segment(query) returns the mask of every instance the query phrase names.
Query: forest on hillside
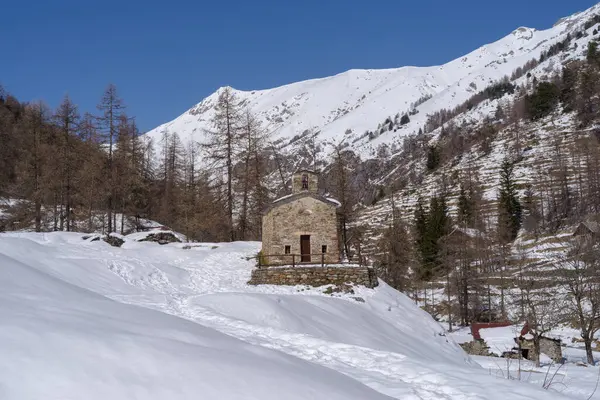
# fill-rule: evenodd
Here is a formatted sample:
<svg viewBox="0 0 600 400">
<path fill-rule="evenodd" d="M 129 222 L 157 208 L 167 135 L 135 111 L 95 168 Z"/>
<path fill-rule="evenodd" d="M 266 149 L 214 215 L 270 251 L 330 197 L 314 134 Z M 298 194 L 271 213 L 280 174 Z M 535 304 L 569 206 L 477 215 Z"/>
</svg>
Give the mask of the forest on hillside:
<svg viewBox="0 0 600 400">
<path fill-rule="evenodd" d="M 99 101 L 97 115 L 80 114 L 75 103 L 67 96 L 55 111 L 40 103 L 24 103 L 0 90 L 0 197 L 12 200 L 9 217 L 0 222 L 2 230 L 31 229 L 38 231 L 84 231 L 121 232 L 142 219 L 152 219 L 184 233 L 192 240 L 216 241 L 258 239 L 260 235 L 260 215 L 266 200 L 264 181 L 266 174 L 264 154 L 265 137 L 251 113 L 243 108 L 227 90 L 220 97 L 213 131 L 207 132 L 210 142 L 203 145 L 196 143 L 183 144 L 177 133 L 164 132 L 160 143 L 150 143 L 137 129 L 134 118 L 127 115 L 125 104 L 114 85 L 109 85 Z"/>
<path fill-rule="evenodd" d="M 293 163 L 283 157 L 257 119 L 229 89 L 223 90 L 219 97 L 211 129 L 204 132 L 207 139 L 203 144 L 194 142 L 184 143 L 176 132 L 163 131 L 160 141 L 154 143 L 138 131 L 134 118 L 127 115 L 124 100 L 120 98 L 115 85 L 109 85 L 99 101 L 97 114 L 80 114 L 74 102 L 67 95 L 55 111 L 40 103 L 25 103 L 0 90 L 0 161 L 0 198 L 9 199 L 10 209 L 0 221 L 0 230 L 71 231 L 113 233 L 125 233 L 129 230 L 140 228 L 143 220 L 154 220 L 186 235 L 190 241 L 207 241 L 260 240 L 262 212 L 276 196 L 286 192 Z M 328 188 L 343 201 L 340 208 L 341 224 L 344 236 L 347 229 L 344 217 L 357 203 L 351 193 L 347 167 L 351 161 L 355 166 L 360 160 L 339 146 L 331 164 L 327 166 L 324 176 L 328 177 Z M 304 138 L 308 143 L 302 147 L 306 158 L 317 161 L 322 150 L 314 141 L 316 133 L 312 132 Z M 337 171 L 343 172 L 338 179 Z"/>
<path fill-rule="evenodd" d="M 443 110 L 430 117 L 424 132 L 438 131 L 437 140 L 424 140 L 418 135 L 408 139 L 400 159 L 413 159 L 415 152 L 424 165 L 425 175 L 438 175 L 438 190 L 427 198 L 419 197 L 410 218 L 402 217 L 394 194 L 425 178 L 413 175 L 396 181 L 397 187 L 389 189 L 386 194 L 391 205 L 391 217 L 374 250 L 376 267 L 380 276 L 394 287 L 409 293 L 435 317 L 445 321 L 450 329 L 477 321 L 527 320 L 536 335 L 535 340 L 562 323 L 579 328 L 588 351 L 588 361 L 592 362 L 591 345 L 594 335 L 600 328 L 600 138 L 597 125 L 600 108 L 600 58 L 597 42 L 591 40 L 585 60 L 567 62 L 559 72 L 536 77 L 528 71 L 544 60 L 534 60 L 514 76 L 528 75 L 526 84 L 515 86 L 509 77 L 491 86 L 455 110 Z M 446 167 L 454 165 L 467 153 L 476 152 L 485 156 L 497 142 L 505 143 L 505 158 L 491 168 L 500 176 L 495 199 L 484 199 L 484 183 L 477 169 L 454 170 L 448 177 Z M 514 94 L 511 101 L 500 103 L 494 114 L 470 128 L 454 125 L 452 118 L 488 99 L 501 98 L 507 93 Z M 534 180 L 524 186 L 519 183 L 518 168 L 527 154 L 534 150 L 533 146 L 550 149 L 550 162 L 539 166 Z M 539 130 L 553 132 L 549 137 L 550 143 L 535 143 Z M 449 203 L 452 196 L 454 209 L 451 213 Z"/>
</svg>

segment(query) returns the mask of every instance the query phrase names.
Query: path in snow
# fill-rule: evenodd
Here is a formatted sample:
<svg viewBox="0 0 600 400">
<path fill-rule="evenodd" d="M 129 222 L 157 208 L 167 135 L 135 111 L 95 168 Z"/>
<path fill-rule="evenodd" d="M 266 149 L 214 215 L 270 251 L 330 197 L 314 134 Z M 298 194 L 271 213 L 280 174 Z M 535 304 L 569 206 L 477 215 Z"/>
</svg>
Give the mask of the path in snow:
<svg viewBox="0 0 600 400">
<path fill-rule="evenodd" d="M 310 289 L 300 292 L 294 287 L 265 286 L 253 287 L 246 285 L 253 265 L 249 259 L 258 249 L 258 243 L 236 243 L 183 250 L 176 245 L 159 246 L 149 243 L 126 243 L 122 249 L 116 249 L 102 243 L 89 243 L 82 241 L 79 235 L 24 235 L 34 243 L 23 247 L 8 237 L 0 244 L 0 251 L 25 261 L 48 274 L 121 302 L 155 309 L 184 318 L 242 340 L 253 345 L 275 350 L 339 372 L 386 395 L 401 399 L 530 399 L 541 393 L 537 387 L 500 380 L 478 367 L 451 341 L 439 334 L 444 331 L 427 314 L 413 305 L 409 299 L 383 284 L 375 290 L 358 288 L 355 296 L 363 297 L 367 302 L 360 303 L 348 297 L 338 299 L 327 296 L 317 289 Z M 562 397 L 546 392 L 552 399 Z M 495 387 L 498 391 L 491 392 L 489 387 Z"/>
<path fill-rule="evenodd" d="M 205 297 L 216 296 L 212 302 L 217 302 L 227 296 L 235 286 L 241 291 L 248 292 L 244 278 L 240 279 L 247 272 L 239 269 L 240 259 L 246 256 L 232 251 L 226 254 L 218 253 L 212 254 L 202 260 L 202 269 L 189 264 L 189 259 L 176 260 L 174 264 L 187 271 L 191 278 L 193 295 L 170 290 L 164 301 L 149 302 L 147 297 L 129 296 L 118 296 L 119 301 L 155 308 L 196 322 L 252 344 L 281 351 L 285 353 L 338 371 L 382 393 L 398 399 L 478 399 L 487 392 L 479 388 L 482 374 L 475 374 L 474 379 L 465 379 L 464 371 L 456 371 L 455 379 L 448 379 L 453 376 L 450 370 L 446 377 L 439 374 L 439 368 L 432 368 L 431 364 L 408 358 L 402 354 L 390 351 L 383 351 L 356 345 L 327 340 L 310 335 L 253 323 L 230 317 L 200 304 Z M 161 290 L 174 287 L 160 280 L 155 288 Z M 512 399 L 526 398 L 514 393 Z M 221 295 L 215 294 L 222 291 L 228 292 Z"/>
</svg>

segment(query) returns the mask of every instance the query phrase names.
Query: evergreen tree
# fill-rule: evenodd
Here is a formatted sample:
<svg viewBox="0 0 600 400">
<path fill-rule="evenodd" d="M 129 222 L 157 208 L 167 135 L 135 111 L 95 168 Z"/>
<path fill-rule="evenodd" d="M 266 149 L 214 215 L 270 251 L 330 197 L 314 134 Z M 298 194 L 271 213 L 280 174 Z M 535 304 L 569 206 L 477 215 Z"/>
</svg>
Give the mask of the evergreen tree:
<svg viewBox="0 0 600 400">
<path fill-rule="evenodd" d="M 577 63 L 572 63 L 569 65 L 564 67 L 562 73 L 561 87 L 560 100 L 563 106 L 565 112 L 570 112 L 575 110 L 576 104 L 576 92 L 578 77 Z"/>
<path fill-rule="evenodd" d="M 598 70 L 594 65 L 589 65 L 581 71 L 580 76 L 579 88 L 577 98 L 577 113 L 579 120 L 584 127 L 588 125 L 595 119 L 599 103 L 597 95 L 600 91 L 600 85 L 599 81 L 600 77 Z"/>
<path fill-rule="evenodd" d="M 554 110 L 558 103 L 560 95 L 560 91 L 556 84 L 549 82 L 540 82 L 536 87 L 533 93 L 525 97 L 525 101 L 528 114 L 533 121 L 544 117 L 551 113 Z"/>
<path fill-rule="evenodd" d="M 518 197 L 516 186 L 514 179 L 514 164 L 508 160 L 504 160 L 501 166 L 500 175 L 500 187 L 498 203 L 498 227 L 501 239 L 505 242 L 511 242 L 517 237 L 522 221 L 522 207 Z"/>
<path fill-rule="evenodd" d="M 600 56 L 598 52 L 598 43 L 592 40 L 588 43 L 587 56 L 586 56 L 588 63 L 593 64 L 597 64 L 600 60 Z"/>
<path fill-rule="evenodd" d="M 437 145 L 429 145 L 427 151 L 427 156 L 426 165 L 428 170 L 431 171 L 436 170 L 440 163 L 440 151 Z"/>
<path fill-rule="evenodd" d="M 430 281 L 440 269 L 442 262 L 440 251 L 441 249 L 441 239 L 450 232 L 451 220 L 448 213 L 448 209 L 445 194 L 431 197 L 428 213 L 425 210 L 420 199 L 415 210 L 415 229 L 416 247 L 420 257 L 421 265 L 418 274 L 418 279 L 425 281 Z"/>
<path fill-rule="evenodd" d="M 404 114 L 401 118 L 400 123 L 401 125 L 405 125 L 409 123 L 410 122 L 410 118 L 409 118 L 408 114 Z"/>
<path fill-rule="evenodd" d="M 505 114 L 504 110 L 500 104 L 498 104 L 496 110 L 495 109 L 494 119 L 498 121 L 500 121 L 504 119 L 505 118 Z"/>
</svg>

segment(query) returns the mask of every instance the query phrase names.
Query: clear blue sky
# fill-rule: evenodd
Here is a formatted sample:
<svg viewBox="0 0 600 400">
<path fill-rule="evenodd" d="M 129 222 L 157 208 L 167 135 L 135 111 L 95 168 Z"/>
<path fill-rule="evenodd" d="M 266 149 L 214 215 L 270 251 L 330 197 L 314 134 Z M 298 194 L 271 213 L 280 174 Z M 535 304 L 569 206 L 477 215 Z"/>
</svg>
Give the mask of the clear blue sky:
<svg viewBox="0 0 600 400">
<path fill-rule="evenodd" d="M 521 25 L 542 29 L 548 28 L 559 18 L 590 7 L 596 3 L 592 0 L 546 0 L 464 1 L 420 0 L 407 2 L 398 0 L 287 0 L 153 1 L 12 0 L 2 2 L 0 26 L 0 84 L 22 101 L 43 100 L 54 108 L 67 92 L 83 111 L 93 111 L 106 85 L 111 82 L 115 84 L 128 107 L 128 114 L 136 116 L 140 129 L 147 130 L 176 117 L 221 86 L 229 85 L 239 89 L 263 89 L 301 80 L 326 76 L 354 68 L 388 68 L 406 65 L 428 65 L 444 63 L 505 35 Z"/>
</svg>

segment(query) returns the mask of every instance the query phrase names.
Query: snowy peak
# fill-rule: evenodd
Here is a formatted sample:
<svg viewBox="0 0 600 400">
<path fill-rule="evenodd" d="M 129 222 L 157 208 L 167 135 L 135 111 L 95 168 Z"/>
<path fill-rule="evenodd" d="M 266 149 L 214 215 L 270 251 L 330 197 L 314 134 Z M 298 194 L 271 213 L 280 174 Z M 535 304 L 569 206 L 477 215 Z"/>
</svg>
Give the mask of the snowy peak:
<svg viewBox="0 0 600 400">
<path fill-rule="evenodd" d="M 565 17 L 558 20 L 553 26 L 553 28 L 561 26 L 565 26 L 565 28 L 570 29 L 575 25 L 580 23 L 591 17 L 596 14 L 600 13 L 600 3 L 598 3 L 584 11 L 574 13 L 570 16 Z"/>
<path fill-rule="evenodd" d="M 390 146 L 399 145 L 403 138 L 418 131 L 425 123 L 428 115 L 445 108 L 452 109 L 494 82 L 507 76 L 533 58 L 539 59 L 540 55 L 554 44 L 580 29 L 590 17 L 600 12 L 600 4 L 587 10 L 562 19 L 550 29 L 541 30 L 525 27 L 519 27 L 498 41 L 482 46 L 472 52 L 440 66 L 420 67 L 406 67 L 377 70 L 352 69 L 334 76 L 294 83 L 271 89 L 248 91 L 241 91 L 231 88 L 243 105 L 256 114 L 266 130 L 272 133 L 272 139 L 280 148 L 284 148 L 310 131 L 318 133 L 317 140 L 324 145 L 344 142 L 364 158 L 374 157 L 377 148 L 383 144 Z M 205 130 L 210 128 L 217 97 L 224 88 L 221 88 L 179 117 L 150 131 L 147 135 L 157 141 L 165 132 L 176 133 L 185 141 L 191 140 L 203 142 Z M 410 122 L 403 124 L 389 124 L 391 130 L 383 123 L 410 113 Z"/>
</svg>

